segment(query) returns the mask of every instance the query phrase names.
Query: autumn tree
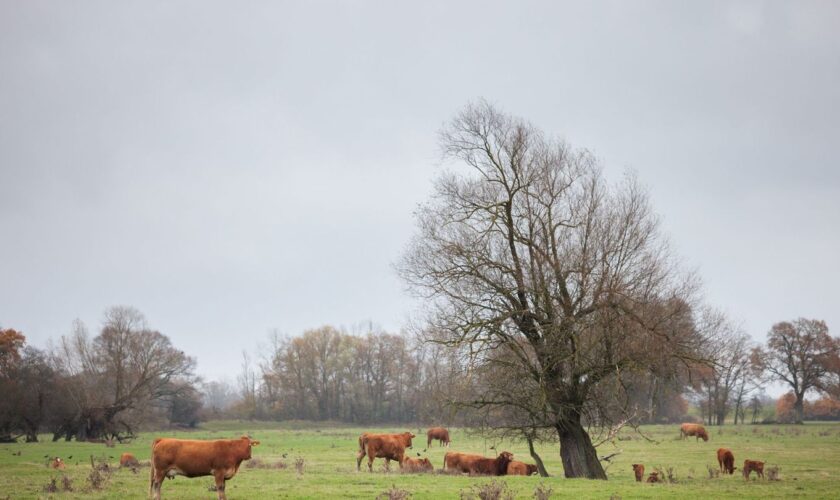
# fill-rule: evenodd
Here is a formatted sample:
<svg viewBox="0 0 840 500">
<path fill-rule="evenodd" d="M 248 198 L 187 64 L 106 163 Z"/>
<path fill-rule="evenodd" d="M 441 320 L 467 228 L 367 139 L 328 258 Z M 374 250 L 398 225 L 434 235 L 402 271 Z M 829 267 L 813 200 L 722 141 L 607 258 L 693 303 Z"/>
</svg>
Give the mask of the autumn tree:
<svg viewBox="0 0 840 500">
<path fill-rule="evenodd" d="M 441 132 L 440 141 L 445 157 L 457 161 L 464 169 L 442 174 L 436 181 L 432 198 L 417 210 L 417 232 L 399 266 L 401 275 L 417 294 L 427 299 L 428 330 L 438 333 L 429 339 L 464 351 L 473 364 L 527 378 L 522 397 L 538 405 L 532 414 L 541 418 L 536 427 L 549 427 L 558 438 L 565 476 L 607 479 L 586 426 L 609 427 L 624 413 L 609 403 L 626 401 L 618 376 L 625 371 L 643 371 L 651 367 L 651 351 L 672 360 L 694 358 L 693 346 L 697 345 L 689 303 L 691 286 L 678 272 L 645 192 L 630 174 L 618 185 L 608 184 L 592 154 L 547 137 L 528 123 L 502 113 L 484 102 L 464 108 Z M 486 392 L 479 403 L 503 407 L 516 404 L 502 391 Z"/>
<path fill-rule="evenodd" d="M 805 396 L 808 392 L 822 388 L 828 379 L 840 348 L 840 341 L 830 336 L 828 327 L 824 321 L 801 318 L 788 322 L 781 322 L 774 325 L 768 333 L 766 347 L 757 352 L 753 362 L 772 379 L 789 385 L 794 399 L 793 408 L 793 421 L 799 424 L 803 422 Z"/>
</svg>

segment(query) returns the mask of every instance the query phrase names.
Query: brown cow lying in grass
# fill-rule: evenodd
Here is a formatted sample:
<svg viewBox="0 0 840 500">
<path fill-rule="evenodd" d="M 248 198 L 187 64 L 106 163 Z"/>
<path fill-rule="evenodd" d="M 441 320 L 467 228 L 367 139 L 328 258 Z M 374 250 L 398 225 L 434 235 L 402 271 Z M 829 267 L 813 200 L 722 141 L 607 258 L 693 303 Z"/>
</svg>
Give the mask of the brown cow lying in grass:
<svg viewBox="0 0 840 500">
<path fill-rule="evenodd" d="M 50 462 L 50 464 L 51 468 L 55 469 L 64 470 L 65 468 L 65 462 L 59 457 L 54 457 Z"/>
<path fill-rule="evenodd" d="M 449 433 L 447 429 L 442 427 L 434 427 L 427 430 L 427 447 L 431 447 L 432 441 L 434 440 L 438 440 L 440 445 L 448 447 L 450 444 L 450 438 Z"/>
<path fill-rule="evenodd" d="M 120 457 L 120 467 L 139 467 L 139 462 L 133 454 L 129 453 L 123 453 Z"/>
<path fill-rule="evenodd" d="M 412 448 L 412 438 L 416 437 L 412 432 L 406 432 L 399 434 L 382 434 L 364 433 L 359 436 L 359 445 L 360 449 L 357 455 L 357 470 L 360 470 L 360 465 L 363 458 L 368 455 L 368 470 L 372 472 L 372 465 L 375 458 L 385 458 L 386 462 L 386 469 L 390 471 L 390 461 L 395 460 L 402 466 L 405 450 L 407 448 Z"/>
<path fill-rule="evenodd" d="M 731 475 L 736 469 L 734 466 L 734 456 L 731 450 L 724 448 L 719 448 L 717 451 L 717 456 L 721 472 L 727 473 Z"/>
<path fill-rule="evenodd" d="M 250 459 L 252 447 L 260 443 L 244 436 L 239 439 L 227 440 L 185 440 L 169 438 L 159 438 L 154 441 L 152 448 L 150 480 L 150 493 L 156 500 L 160 500 L 161 485 L 165 477 L 172 478 L 176 475 L 183 475 L 189 478 L 213 475 L 219 500 L 225 500 L 225 481 L 232 478 L 237 472 L 242 461 Z"/>
<path fill-rule="evenodd" d="M 698 424 L 687 423 L 683 423 L 680 428 L 680 434 L 682 439 L 685 439 L 690 436 L 695 436 L 698 441 L 701 437 L 704 441 L 708 441 L 709 437 L 705 429 L 702 425 Z"/>
<path fill-rule="evenodd" d="M 651 472 L 648 477 L 646 481 L 648 483 L 657 483 L 661 482 L 658 472 Z"/>
<path fill-rule="evenodd" d="M 523 462 L 517 461 L 511 461 L 508 465 L 506 475 L 516 475 L 529 476 L 538 473 L 538 469 L 537 465 L 533 464 L 528 464 Z"/>
<path fill-rule="evenodd" d="M 513 455 L 508 452 L 504 451 L 499 454 L 497 458 L 487 458 L 480 455 L 470 454 L 455 452 L 446 452 L 444 459 L 444 469 L 453 469 L 463 473 L 473 474 L 501 476 L 507 474 L 508 464 L 513 460 Z"/>
<path fill-rule="evenodd" d="M 761 461 L 745 460 L 742 471 L 744 477 L 747 481 L 752 471 L 756 472 L 757 476 L 763 479 L 765 474 L 763 472 L 764 468 L 764 462 Z"/>
<path fill-rule="evenodd" d="M 632 466 L 635 476 L 635 478 L 637 482 L 641 482 L 644 476 L 645 468 L 643 464 L 632 464 Z"/>
<path fill-rule="evenodd" d="M 417 458 L 405 457 L 401 464 L 401 468 L 406 472 L 425 472 L 434 470 L 432 464 L 428 458 Z"/>
</svg>

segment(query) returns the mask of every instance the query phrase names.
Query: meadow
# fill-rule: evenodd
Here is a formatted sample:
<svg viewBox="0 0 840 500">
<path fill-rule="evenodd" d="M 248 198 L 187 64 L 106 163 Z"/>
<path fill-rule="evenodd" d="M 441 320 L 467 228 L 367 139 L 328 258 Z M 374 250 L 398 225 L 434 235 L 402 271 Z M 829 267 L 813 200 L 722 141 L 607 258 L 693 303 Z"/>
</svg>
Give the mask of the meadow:
<svg viewBox="0 0 840 500">
<path fill-rule="evenodd" d="M 393 462 L 391 472 L 384 472 L 384 460 L 376 459 L 373 473 L 356 470 L 357 437 L 363 431 L 400 432 L 408 429 L 418 434 L 410 456 L 428 456 L 437 470 L 442 465 L 445 449 L 434 444 L 426 450 L 425 429 L 414 427 L 361 428 L 337 426 L 318 426 L 308 423 L 222 422 L 205 423 L 200 430 L 144 433 L 130 443 L 109 448 L 102 444 L 53 441 L 45 434 L 39 443 L 0 444 L 0 498 L 145 498 L 148 494 L 149 466 L 141 466 L 137 472 L 116 468 L 121 452 L 132 452 L 141 462 L 149 460 L 151 440 L 163 436 L 202 439 L 235 438 L 247 433 L 262 443 L 254 449 L 254 463 L 245 462 L 236 476 L 226 484 L 229 499 L 290 498 L 374 498 L 393 487 L 408 491 L 416 499 L 459 498 L 495 478 L 459 476 L 447 474 L 402 474 Z M 607 467 L 608 481 L 563 478 L 557 446 L 543 445 L 538 449 L 552 477 L 499 477 L 516 498 L 533 498 L 537 485 L 552 489 L 552 498 L 838 498 L 840 494 L 840 424 L 807 424 L 803 426 L 728 426 L 710 429 L 710 441 L 678 440 L 678 425 L 641 427 L 651 441 L 626 428 L 615 441 L 599 447 L 599 456 L 619 452 Z M 525 443 L 496 443 L 453 428 L 451 450 L 495 454 L 492 448 L 510 450 L 517 459 L 532 463 Z M 163 498 L 217 498 L 208 488 L 214 483 L 210 477 L 190 479 L 180 477 L 163 482 Z M 766 461 L 766 467 L 780 466 L 780 480 L 744 480 L 739 471 L 746 458 Z M 635 483 L 632 463 L 644 463 L 648 472 L 656 467 L 673 470 L 674 482 L 663 484 Z M 734 476 L 710 477 L 707 467 L 718 468 L 715 454 L 718 447 L 732 448 L 739 469 Z M 99 491 L 90 488 L 91 456 L 107 462 L 114 468 Z M 64 471 L 56 471 L 46 466 L 47 456 L 62 456 L 68 465 Z M 44 489 L 54 478 L 59 492 L 51 493 Z M 67 477 L 72 491 L 63 491 L 63 476 Z"/>
</svg>

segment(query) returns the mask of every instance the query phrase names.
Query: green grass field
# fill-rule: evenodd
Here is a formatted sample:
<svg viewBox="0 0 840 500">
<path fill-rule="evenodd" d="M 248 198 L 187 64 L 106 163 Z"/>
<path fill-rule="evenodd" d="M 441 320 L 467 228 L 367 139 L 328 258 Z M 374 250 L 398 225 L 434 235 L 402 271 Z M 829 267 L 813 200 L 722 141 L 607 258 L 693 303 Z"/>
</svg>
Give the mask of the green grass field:
<svg viewBox="0 0 840 500">
<path fill-rule="evenodd" d="M 150 440 L 162 436 L 202 439 L 234 438 L 246 433 L 263 443 L 254 449 L 254 457 L 273 465 L 282 460 L 286 468 L 249 468 L 246 461 L 235 478 L 227 483 L 227 492 L 230 499 L 285 498 L 373 498 L 394 485 L 410 492 L 415 499 L 456 498 L 478 484 L 488 483 L 491 478 L 432 474 L 400 474 L 395 463 L 391 473 L 384 472 L 381 458 L 374 463 L 374 473 L 356 472 L 357 437 L 362 430 L 393 432 L 408 430 L 400 427 L 376 429 L 341 427 L 318 427 L 307 424 L 230 422 L 211 422 L 196 432 L 161 432 L 144 434 L 130 444 L 108 448 L 101 444 L 50 441 L 45 434 L 41 443 L 0 444 L 0 498 L 145 498 L 149 488 L 149 467 L 142 467 L 137 474 L 127 469 L 114 471 L 102 491 L 90 491 L 86 478 L 91 473 L 90 456 L 104 457 L 114 465 L 122 452 L 132 452 L 142 461 L 149 460 Z M 571 480 L 563 478 L 557 446 L 543 446 L 539 451 L 553 477 L 502 477 L 517 498 L 532 498 L 535 487 L 542 482 L 553 489 L 553 498 L 692 498 L 840 498 L 840 425 L 809 424 L 802 426 L 729 426 L 711 429 L 710 442 L 678 441 L 678 426 L 646 426 L 642 430 L 657 442 L 649 442 L 628 429 L 614 442 L 600 446 L 599 456 L 620 451 L 608 468 L 609 481 Z M 163 482 L 163 498 L 216 498 L 208 488 L 213 482 L 211 477 L 190 479 L 181 477 Z M 737 473 L 746 457 L 781 467 L 781 481 L 746 481 Z M 677 481 L 671 484 L 635 483 L 631 463 L 644 463 L 648 472 L 655 467 L 673 467 Z M 454 429 L 451 450 L 493 454 L 493 443 Z M 733 450 L 739 469 L 735 475 L 710 479 L 707 466 L 717 467 L 716 448 L 725 446 Z M 421 439 L 415 439 L 413 453 L 429 457 L 437 470 L 443 462 L 444 449 L 434 446 L 425 453 L 425 433 Z M 56 477 L 60 488 L 62 474 L 70 477 L 73 492 L 45 493 L 43 487 Z M 496 445 L 514 453 L 515 457 L 531 463 L 525 444 L 501 444 Z M 62 456 L 68 465 L 64 472 L 46 468 L 44 455 Z M 303 475 L 296 472 L 295 461 L 299 456 L 305 460 Z"/>
</svg>

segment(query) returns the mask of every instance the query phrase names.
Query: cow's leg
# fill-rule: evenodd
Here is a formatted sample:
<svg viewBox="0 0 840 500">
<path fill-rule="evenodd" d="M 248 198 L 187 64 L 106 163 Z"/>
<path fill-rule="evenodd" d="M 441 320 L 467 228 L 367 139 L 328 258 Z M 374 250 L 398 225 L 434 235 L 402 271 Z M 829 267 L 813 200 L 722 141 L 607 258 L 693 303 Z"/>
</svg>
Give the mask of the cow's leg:
<svg viewBox="0 0 840 500">
<path fill-rule="evenodd" d="M 374 456 L 369 454 L 368 457 L 368 462 L 369 472 L 372 472 L 372 465 L 374 460 Z"/>
<path fill-rule="evenodd" d="M 214 471 L 214 476 L 216 489 L 218 496 L 218 500 L 226 500 L 225 489 L 225 474 L 224 469 L 220 471 Z"/>
<path fill-rule="evenodd" d="M 161 486 L 165 475 L 163 471 L 158 469 L 152 465 L 151 469 L 150 494 L 154 500 L 161 500 Z"/>
<path fill-rule="evenodd" d="M 428 436 L 427 439 L 427 448 L 430 448 L 433 440 L 431 436 Z"/>
<path fill-rule="evenodd" d="M 385 457 L 385 463 L 386 471 L 389 472 L 390 472 L 390 458 Z"/>
<path fill-rule="evenodd" d="M 362 461 L 366 454 L 364 450 L 360 450 L 357 454 L 357 471 L 359 471 L 361 462 Z"/>
</svg>

